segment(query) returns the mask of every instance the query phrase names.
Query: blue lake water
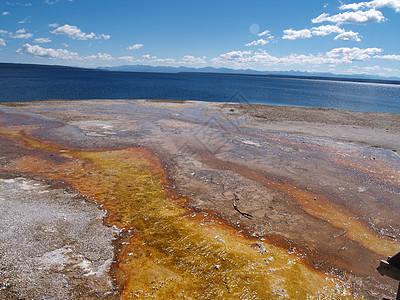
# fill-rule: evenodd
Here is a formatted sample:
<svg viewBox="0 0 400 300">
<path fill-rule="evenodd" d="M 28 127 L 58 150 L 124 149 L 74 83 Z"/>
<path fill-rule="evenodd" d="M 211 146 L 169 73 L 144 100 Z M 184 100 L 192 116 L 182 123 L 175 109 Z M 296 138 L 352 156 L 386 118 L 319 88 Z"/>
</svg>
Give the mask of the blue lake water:
<svg viewBox="0 0 400 300">
<path fill-rule="evenodd" d="M 127 72 L 92 71 L 72 69 L 4 68 L 0 68 L 0 102 L 41 100 L 54 99 L 69 99 L 73 100 L 86 99 L 175 99 L 213 101 L 245 101 L 250 103 L 292 106 L 314 107 L 361 111 L 400 113 L 400 85 L 392 84 L 362 83 L 342 81 L 337 81 L 279 78 L 231 75 L 193 74 L 133 73 Z"/>
</svg>

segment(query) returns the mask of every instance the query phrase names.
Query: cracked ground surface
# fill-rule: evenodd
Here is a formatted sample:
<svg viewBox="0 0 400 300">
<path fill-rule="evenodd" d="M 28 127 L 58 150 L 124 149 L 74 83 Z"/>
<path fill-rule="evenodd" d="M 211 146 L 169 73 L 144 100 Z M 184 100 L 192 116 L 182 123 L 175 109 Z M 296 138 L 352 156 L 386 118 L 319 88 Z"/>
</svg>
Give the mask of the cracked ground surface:
<svg viewBox="0 0 400 300">
<path fill-rule="evenodd" d="M 0 210 L 2 217 L 0 242 L 2 287 L 0 298 L 163 298 L 280 298 L 320 297 L 324 298 L 389 297 L 394 295 L 397 284 L 375 272 L 379 261 L 400 251 L 399 203 L 400 185 L 400 125 L 400 117 L 395 114 L 349 112 L 331 110 L 196 102 L 192 101 L 95 100 L 89 101 L 46 101 L 26 103 L 12 103 L 0 106 Z"/>
</svg>

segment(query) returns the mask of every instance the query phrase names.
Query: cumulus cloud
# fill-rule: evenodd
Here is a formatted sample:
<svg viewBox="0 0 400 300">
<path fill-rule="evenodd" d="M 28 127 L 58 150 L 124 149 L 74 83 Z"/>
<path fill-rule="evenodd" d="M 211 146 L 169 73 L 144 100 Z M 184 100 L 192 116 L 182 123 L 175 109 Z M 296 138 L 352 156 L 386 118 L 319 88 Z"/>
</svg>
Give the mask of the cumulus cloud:
<svg viewBox="0 0 400 300">
<path fill-rule="evenodd" d="M 163 63 L 170 63 L 168 64 L 176 63 L 176 60 L 172 58 L 159 58 L 156 56 L 152 56 L 148 54 L 142 56 L 142 60 L 137 61 L 139 62 L 154 63 L 154 62 Z"/>
<path fill-rule="evenodd" d="M 359 33 L 356 33 L 352 31 L 347 31 L 349 32 L 344 32 L 338 35 L 334 38 L 334 40 L 345 41 L 355 41 L 360 42 L 361 40 Z"/>
<path fill-rule="evenodd" d="M 371 9 L 367 11 L 353 11 L 355 12 L 350 11 L 330 16 L 328 13 L 324 13 L 315 18 L 311 20 L 314 23 L 330 22 L 338 24 L 361 24 L 380 23 L 386 20 L 386 19 L 381 12 L 374 9 Z"/>
<path fill-rule="evenodd" d="M 284 30 L 284 34 L 282 38 L 283 39 L 288 39 L 292 40 L 299 39 L 311 38 L 312 36 L 312 34 L 310 30 L 308 29 L 297 30 L 291 29 L 286 29 L 288 30 Z"/>
<path fill-rule="evenodd" d="M 166 64 L 185 65 L 199 65 L 206 64 L 206 56 L 198 57 L 187 55 L 180 59 L 168 58 L 160 58 L 156 56 L 153 56 L 149 54 L 144 54 L 146 55 L 142 55 L 142 59 L 135 60 L 133 57 L 129 56 L 124 56 L 119 58 L 119 59 L 130 62 L 141 63 L 162 63 Z"/>
<path fill-rule="evenodd" d="M 58 35 L 66 35 L 72 38 L 72 39 L 85 40 L 92 39 L 96 36 L 95 35 L 92 31 L 89 35 L 83 32 L 79 28 L 75 26 L 71 26 L 67 24 L 62 26 L 55 29 L 56 30 L 51 31 L 51 33 Z"/>
<path fill-rule="evenodd" d="M 306 55 L 302 54 L 292 54 L 280 57 L 270 55 L 269 53 L 264 50 L 250 51 L 232 51 L 221 55 L 211 60 L 213 64 L 220 66 L 226 66 L 245 67 L 253 64 L 270 65 L 312 65 L 331 64 L 335 65 L 343 63 L 351 63 L 354 61 L 365 61 L 370 59 L 375 55 L 380 54 L 383 50 L 379 48 L 371 48 L 361 49 L 356 47 L 352 48 L 347 48 L 343 47 L 333 49 L 330 51 L 316 55 L 310 54 Z"/>
<path fill-rule="evenodd" d="M 21 54 L 28 55 L 34 57 L 44 58 L 58 60 L 88 61 L 95 60 L 109 61 L 114 59 L 112 56 L 106 53 L 99 53 L 95 55 L 87 56 L 79 56 L 78 52 L 73 52 L 63 49 L 44 48 L 38 45 L 25 44 L 21 48 L 16 51 L 17 54 Z"/>
<path fill-rule="evenodd" d="M 5 30 L 0 30 L 0 34 L 5 35 L 5 34 L 9 34 L 9 32 Z"/>
<path fill-rule="evenodd" d="M 23 47 L 17 50 L 16 53 L 21 54 L 29 55 L 35 57 L 47 58 L 51 59 L 72 60 L 76 60 L 80 59 L 78 53 L 69 51 L 64 49 L 62 49 L 44 48 L 38 45 L 34 45 L 26 44 Z"/>
<path fill-rule="evenodd" d="M 273 41 L 274 37 L 274 36 L 271 35 L 269 30 L 264 30 L 264 31 L 257 34 L 257 36 L 262 37 L 262 38 L 253 41 L 246 44 L 244 45 L 247 46 L 263 46 L 272 41 Z"/>
<path fill-rule="evenodd" d="M 73 39 L 83 40 L 94 39 L 103 39 L 107 40 L 111 37 L 108 35 L 103 34 L 97 35 L 92 32 L 88 34 L 84 32 L 80 29 L 77 27 L 66 24 L 57 28 L 54 30 L 50 32 L 57 35 L 66 35 Z"/>
<path fill-rule="evenodd" d="M 345 32 L 345 30 L 335 25 L 320 25 L 322 26 L 314 27 L 311 30 L 313 35 L 320 36 L 325 36 L 329 35 L 333 33 L 341 33 Z"/>
<path fill-rule="evenodd" d="M 377 9 L 385 7 L 391 8 L 395 10 L 395 11 L 399 13 L 400 11 L 400 0 L 372 0 L 374 1 L 361 2 L 357 3 L 343 4 L 339 7 L 342 10 L 355 10 L 366 9 L 370 8 Z"/>
<path fill-rule="evenodd" d="M 250 43 L 245 44 L 245 46 L 263 46 L 267 44 L 268 42 L 269 44 L 269 41 L 264 39 L 259 39 L 257 40 L 256 40 Z"/>
<path fill-rule="evenodd" d="M 393 60 L 400 61 L 400 55 L 377 55 L 375 56 L 374 57 L 374 58 L 385 59 L 395 61 Z"/>
<path fill-rule="evenodd" d="M 206 57 L 205 56 L 201 57 L 196 57 L 188 55 L 186 55 L 178 62 L 179 64 L 190 65 L 206 64 L 206 60 L 205 62 Z"/>
<path fill-rule="evenodd" d="M 5 39 L 0 38 L 0 47 L 5 47 L 6 45 L 5 41 L 3 40 Z"/>
<path fill-rule="evenodd" d="M 349 63 L 353 61 L 364 61 L 369 60 L 372 56 L 380 54 L 383 50 L 384 49 L 378 48 L 369 48 L 361 49 L 357 47 L 350 48 L 348 47 L 342 47 L 340 48 L 336 48 L 326 53 L 326 56 L 330 58 L 338 58 L 344 63 Z"/>
<path fill-rule="evenodd" d="M 118 59 L 124 61 L 132 63 L 135 62 L 135 58 L 131 56 L 121 56 L 123 57 L 118 57 Z"/>
<path fill-rule="evenodd" d="M 28 39 L 34 36 L 32 35 L 34 34 L 28 33 L 27 34 L 26 29 L 22 28 L 24 29 L 17 30 L 15 33 L 15 34 L 10 33 L 9 35 L 11 38 L 18 39 Z"/>
<path fill-rule="evenodd" d="M 110 35 L 102 34 L 98 35 L 97 36 L 96 34 L 95 39 L 101 39 L 108 40 L 112 37 Z"/>
<path fill-rule="evenodd" d="M 138 43 L 133 45 L 132 45 L 128 47 L 127 46 L 127 50 L 137 50 L 143 47 L 144 45 L 140 43 Z"/>
<path fill-rule="evenodd" d="M 48 26 L 52 28 L 56 28 L 60 26 L 59 25 L 58 23 L 52 23 L 48 25 Z"/>
<path fill-rule="evenodd" d="M 95 60 L 110 61 L 115 59 L 110 55 L 111 54 L 104 53 L 97 53 L 99 54 L 83 57 L 79 58 L 82 60 Z"/>
<path fill-rule="evenodd" d="M 325 36 L 329 35 L 333 33 L 340 33 L 335 38 L 335 40 L 348 41 L 361 41 L 359 34 L 352 31 L 347 32 L 343 29 L 335 25 L 322 25 L 320 26 L 311 28 L 311 29 L 294 30 L 292 29 L 284 30 L 284 35 L 281 39 L 290 39 L 292 40 L 305 38 L 309 38 L 313 36 Z"/>
<path fill-rule="evenodd" d="M 3 16 L 10 15 L 10 12 L 5 11 L 3 12 L 2 13 Z"/>
<path fill-rule="evenodd" d="M 49 38 L 37 38 L 33 41 L 36 43 L 50 43 L 52 40 Z"/>
<path fill-rule="evenodd" d="M 176 60 L 172 58 L 157 58 L 153 60 L 155 61 L 153 62 L 158 62 L 163 63 L 172 64 L 176 63 Z"/>
<path fill-rule="evenodd" d="M 211 60 L 214 64 L 219 66 L 224 65 L 239 67 L 247 66 L 253 64 L 271 65 L 284 64 L 291 64 L 304 62 L 306 59 L 310 60 L 314 58 L 313 55 L 305 56 L 307 55 L 300 55 L 292 54 L 289 56 L 279 57 L 273 56 L 264 50 L 260 50 L 256 51 L 233 51 L 226 53 L 222 54 L 218 57 Z"/>
</svg>

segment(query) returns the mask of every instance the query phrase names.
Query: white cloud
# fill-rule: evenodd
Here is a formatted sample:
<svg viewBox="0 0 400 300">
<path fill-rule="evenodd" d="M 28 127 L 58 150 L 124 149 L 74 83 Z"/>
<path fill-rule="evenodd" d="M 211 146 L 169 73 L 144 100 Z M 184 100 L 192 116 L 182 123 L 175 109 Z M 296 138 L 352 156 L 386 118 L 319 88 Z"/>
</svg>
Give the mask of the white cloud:
<svg viewBox="0 0 400 300">
<path fill-rule="evenodd" d="M 131 56 L 127 56 L 119 57 L 118 59 L 133 63 L 162 63 L 166 64 L 185 65 L 199 65 L 206 64 L 206 56 L 198 57 L 187 55 L 180 59 L 168 58 L 160 58 L 156 56 L 152 56 L 148 54 L 144 54 L 146 55 L 142 55 L 142 59 L 137 59 L 139 60 L 133 59 L 135 58 Z"/>
<path fill-rule="evenodd" d="M 8 2 L 7 0 L 6 4 L 9 5 L 14 6 L 12 5 L 25 6 L 32 6 L 32 4 L 30 3 L 16 3 Z"/>
<path fill-rule="evenodd" d="M 52 40 L 49 38 L 38 38 L 33 41 L 36 43 L 50 43 Z"/>
<path fill-rule="evenodd" d="M 57 35 L 66 35 L 73 39 L 83 40 L 94 39 L 92 38 L 99 39 L 103 39 L 107 40 L 111 37 L 108 35 L 100 34 L 102 35 L 97 35 L 92 32 L 88 34 L 84 32 L 80 31 L 82 30 L 77 27 L 66 24 L 57 28 L 54 30 L 50 32 Z M 49 25 L 53 25 L 55 24 L 51 24 Z"/>
<path fill-rule="evenodd" d="M 196 57 L 188 55 L 186 55 L 177 63 L 187 65 L 193 65 L 206 64 L 206 60 L 205 62 L 206 57 L 205 56 L 201 57 Z"/>
<path fill-rule="evenodd" d="M 47 4 L 52 5 L 56 3 L 60 2 L 60 0 L 45 0 L 44 2 Z M 69 2 L 73 2 L 73 0 L 68 0 Z"/>
<path fill-rule="evenodd" d="M 133 45 L 132 45 L 128 47 L 127 46 L 127 50 L 137 50 L 143 47 L 144 45 L 140 43 L 138 43 Z"/>
<path fill-rule="evenodd" d="M 65 25 L 64 25 L 55 29 L 56 30 L 51 31 L 51 33 L 58 35 L 66 35 L 72 38 L 72 39 L 85 40 L 92 39 L 96 36 L 95 35 L 92 31 L 90 34 L 87 34 L 81 31 L 78 27 L 74 26 L 71 26 L 67 24 Z"/>
<path fill-rule="evenodd" d="M 270 31 L 268 30 L 266 30 L 262 32 L 257 34 L 259 36 L 264 38 L 265 39 L 274 39 L 274 36 L 270 34 Z"/>
<path fill-rule="evenodd" d="M 257 35 L 261 37 L 262 36 L 267 36 L 268 38 L 272 38 L 273 36 L 271 35 L 269 30 L 266 30 L 262 32 L 257 34 Z"/>
<path fill-rule="evenodd" d="M 221 64 L 222 65 L 231 63 L 236 64 L 246 63 L 249 61 L 250 57 L 254 52 L 250 50 L 248 51 L 232 51 L 225 53 L 221 54 L 219 57 L 215 58 L 212 59 L 212 62 L 219 65 Z"/>
<path fill-rule="evenodd" d="M 67 50 L 63 49 L 43 48 L 37 45 L 35 45 L 25 44 L 24 46 L 16 51 L 16 53 L 21 54 L 29 55 L 35 57 L 47 58 L 51 59 L 70 60 L 79 60 L 79 55 L 75 52 L 71 52 Z"/>
<path fill-rule="evenodd" d="M 349 32 L 344 32 L 338 35 L 334 38 L 334 40 L 345 41 L 355 41 L 360 42 L 361 40 L 359 33 L 356 33 L 352 31 L 347 31 Z"/>
<path fill-rule="evenodd" d="M 381 70 L 381 67 L 376 65 L 375 66 L 369 67 L 364 67 L 363 69 L 368 72 L 373 71 Z"/>
<path fill-rule="evenodd" d="M 10 12 L 5 11 L 3 12 L 2 13 L 3 16 L 10 15 Z"/>
<path fill-rule="evenodd" d="M 29 18 L 29 17 L 25 19 L 18 22 L 20 24 L 24 24 L 28 22 Z"/>
<path fill-rule="evenodd" d="M 256 40 L 250 43 L 245 44 L 245 46 L 263 46 L 267 44 L 268 42 L 269 44 L 269 41 L 264 39 L 259 39 L 257 40 Z"/>
<path fill-rule="evenodd" d="M 302 54 L 292 54 L 280 57 L 273 56 L 264 50 L 250 51 L 233 51 L 222 54 L 215 58 L 211 59 L 212 63 L 219 66 L 224 66 L 245 67 L 253 64 L 266 65 L 315 65 L 328 64 L 335 65 L 343 63 L 351 63 L 354 61 L 365 61 L 382 52 L 383 50 L 379 48 L 370 48 L 362 49 L 354 47 L 355 48 L 346 48 L 335 48 L 328 52 L 316 55 L 310 54 L 306 55 Z"/>
<path fill-rule="evenodd" d="M 250 50 L 248 51 L 232 51 L 222 54 L 218 57 L 211 59 L 212 63 L 219 66 L 223 65 L 228 66 L 233 66 L 237 67 L 250 65 L 251 64 L 258 63 L 266 65 L 277 64 L 278 58 L 270 55 L 264 50 L 260 50 L 256 52 Z"/>
<path fill-rule="evenodd" d="M 44 58 L 58 60 L 88 61 L 98 60 L 105 61 L 109 61 L 114 59 L 110 54 L 104 53 L 99 53 L 95 55 L 87 56 L 79 56 L 78 52 L 73 52 L 63 49 L 44 48 L 38 45 L 25 44 L 24 46 L 16 51 L 17 54 L 21 54 L 30 55 L 30 56 Z"/>
<path fill-rule="evenodd" d="M 5 41 L 3 40 L 5 39 L 0 38 L 0 47 L 5 47 L 6 45 Z"/>
<path fill-rule="evenodd" d="M 95 39 L 101 39 L 108 40 L 112 37 L 109 35 L 102 34 L 97 36 L 96 35 Z"/>
<path fill-rule="evenodd" d="M 284 30 L 284 34 L 282 38 L 283 39 L 288 39 L 292 40 L 299 39 L 311 38 L 312 34 L 310 30 L 308 29 L 297 30 L 291 29 L 286 29 L 288 30 Z"/>
<path fill-rule="evenodd" d="M 367 11 L 363 11 L 345 12 L 330 16 L 328 13 L 324 13 L 315 18 L 311 20 L 314 23 L 330 22 L 340 24 L 361 24 L 380 23 L 386 20 L 386 19 L 381 12 L 374 9 L 371 9 Z"/>
<path fill-rule="evenodd" d="M 395 60 L 400 61 L 400 55 L 377 55 L 373 57 L 376 58 L 383 59 L 392 60 L 392 61 Z"/>
<path fill-rule="evenodd" d="M 342 47 L 340 48 L 336 48 L 326 53 L 326 56 L 332 58 L 339 58 L 345 63 L 349 63 L 353 61 L 364 61 L 369 60 L 372 56 L 380 54 L 383 50 L 384 49 L 379 48 L 371 48 L 361 49 L 357 47 L 350 48 L 346 47 Z"/>
<path fill-rule="evenodd" d="M 148 54 L 144 55 L 142 55 L 142 60 L 137 61 L 139 62 L 143 62 L 150 63 L 156 62 L 161 63 L 168 63 L 173 64 L 171 63 L 176 63 L 176 60 L 172 58 L 159 58 L 156 56 L 152 56 Z"/>
<path fill-rule="evenodd" d="M 395 10 L 395 11 L 399 13 L 400 11 L 400 0 L 372 0 L 374 1 L 364 2 L 346 4 L 342 4 L 339 8 L 342 10 L 357 10 L 369 8 L 377 9 L 385 7 L 391 8 Z"/>
<path fill-rule="evenodd" d="M 253 41 L 249 43 L 245 44 L 245 46 L 263 46 L 272 41 L 273 41 L 274 37 L 274 36 L 271 35 L 269 30 L 264 30 L 264 31 L 257 34 L 257 36 L 262 37 L 262 38 Z"/>
<path fill-rule="evenodd" d="M 166 58 L 162 59 L 158 58 L 153 60 L 155 61 L 153 62 L 158 62 L 163 63 L 172 64 L 176 63 L 176 60 L 172 58 Z"/>
<path fill-rule="evenodd" d="M 352 31 L 347 32 L 343 29 L 335 25 L 323 25 L 309 29 L 295 30 L 292 29 L 284 30 L 284 35 L 281 39 L 290 39 L 292 40 L 304 38 L 310 38 L 313 36 L 325 36 L 329 35 L 333 33 L 340 33 L 335 38 L 335 40 L 348 41 L 361 41 L 359 34 Z"/>
<path fill-rule="evenodd" d="M 34 36 L 30 33 L 26 33 L 26 29 L 20 29 L 15 32 L 15 34 L 9 33 L 9 35 L 11 38 L 18 39 L 28 39 Z"/>
<path fill-rule="evenodd" d="M 49 24 L 48 26 L 54 28 L 60 27 L 59 26 L 59 24 L 57 23 L 51 23 L 53 24 Z"/>
<path fill-rule="evenodd" d="M 329 35 L 333 33 L 341 33 L 345 32 L 345 30 L 335 25 L 320 25 L 322 26 L 314 27 L 311 30 L 313 35 L 320 36 L 325 36 Z"/>
<path fill-rule="evenodd" d="M 0 34 L 4 35 L 5 34 L 9 34 L 9 32 L 5 30 L 0 30 Z"/>
<path fill-rule="evenodd" d="M 115 59 L 109 54 L 105 53 L 98 53 L 97 55 L 93 55 L 80 58 L 80 59 L 85 60 L 95 60 L 110 61 Z"/>
<path fill-rule="evenodd" d="M 131 56 L 121 56 L 123 57 L 118 57 L 118 59 L 124 61 L 132 63 L 135 62 L 135 58 Z"/>
</svg>

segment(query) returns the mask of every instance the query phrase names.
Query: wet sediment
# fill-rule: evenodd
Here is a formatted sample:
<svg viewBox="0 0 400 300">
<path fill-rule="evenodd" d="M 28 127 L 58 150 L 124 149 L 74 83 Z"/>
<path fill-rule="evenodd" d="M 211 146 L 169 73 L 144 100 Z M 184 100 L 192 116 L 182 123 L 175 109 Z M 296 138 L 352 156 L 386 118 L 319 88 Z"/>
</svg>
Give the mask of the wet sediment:
<svg viewBox="0 0 400 300">
<path fill-rule="evenodd" d="M 20 112 L 2 114 L 0 133 L 6 139 L 24 148 L 26 152 L 3 165 L 3 170 L 35 175 L 45 179 L 64 182 L 89 200 L 101 205 L 106 214 L 105 221 L 109 226 L 114 225 L 123 231 L 115 252 L 117 262 L 113 267 L 123 298 L 142 297 L 168 298 L 173 296 L 202 299 L 217 298 L 244 298 L 248 299 L 321 297 L 327 298 L 356 296 L 376 284 L 375 290 L 383 292 L 391 283 L 375 276 L 368 281 L 372 260 L 392 254 L 399 249 L 397 220 L 387 220 L 371 211 L 380 203 L 367 203 L 377 190 L 389 205 L 396 206 L 395 197 L 398 192 L 398 160 L 384 153 L 374 158 L 359 155 L 354 147 L 300 137 L 256 132 L 219 121 L 213 124 L 203 108 L 183 107 L 176 105 L 159 111 L 153 104 L 117 101 L 85 105 L 94 121 L 85 127 L 77 110 L 78 130 L 71 131 L 67 114 L 62 115 L 52 107 L 22 108 Z M 346 201 L 341 196 L 345 191 L 331 192 L 332 186 L 338 185 L 341 174 L 349 177 L 357 192 L 368 181 L 369 196 Z M 309 232 L 314 239 L 308 244 L 303 232 L 295 232 L 295 224 L 285 227 L 280 224 L 289 210 L 292 219 L 319 226 L 325 232 Z M 232 205 L 232 192 L 238 193 L 243 210 L 255 216 L 251 221 L 234 212 Z M 141 126 L 130 129 L 111 122 L 118 113 L 127 116 Z M 326 164 L 327 168 L 302 174 L 297 170 L 311 166 L 313 160 Z M 333 236 L 328 240 L 329 246 L 320 244 L 317 239 L 330 231 Z M 359 254 L 369 262 L 354 263 L 346 256 Z M 62 135 L 64 129 L 68 136 L 74 136 L 74 141 L 54 140 Z M 259 208 L 249 189 L 264 203 L 268 203 L 267 207 Z M 359 215 L 356 208 L 365 202 L 361 212 L 369 212 L 369 217 Z M 319 177 L 332 181 L 307 183 L 309 179 Z M 27 111 L 39 115 L 22 118 L 18 113 Z M 57 119 L 44 121 L 39 118 L 41 113 Z M 150 112 L 153 119 L 145 121 L 139 119 Z M 171 120 L 157 125 L 157 120 Z M 173 123 L 178 119 L 188 125 Z M 118 141 L 116 149 L 110 141 Z M 190 126 L 197 117 L 195 128 Z M 274 222 L 279 226 L 272 230 Z"/>
</svg>

